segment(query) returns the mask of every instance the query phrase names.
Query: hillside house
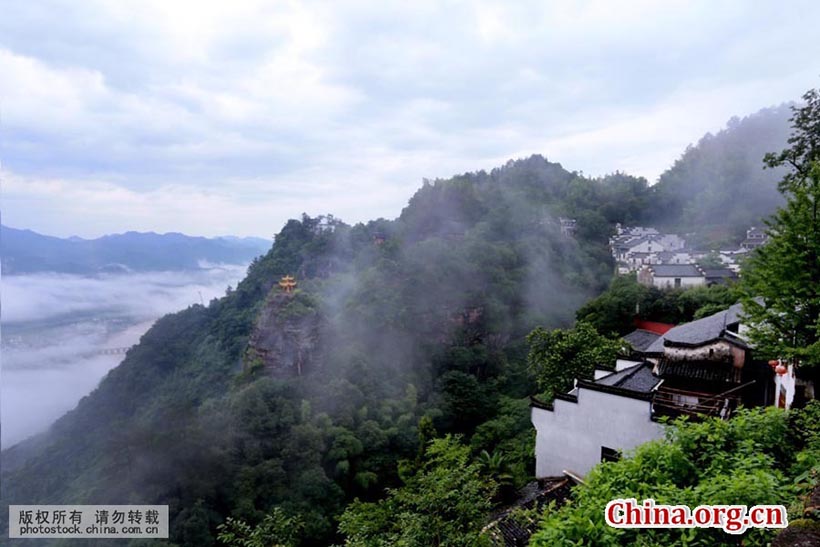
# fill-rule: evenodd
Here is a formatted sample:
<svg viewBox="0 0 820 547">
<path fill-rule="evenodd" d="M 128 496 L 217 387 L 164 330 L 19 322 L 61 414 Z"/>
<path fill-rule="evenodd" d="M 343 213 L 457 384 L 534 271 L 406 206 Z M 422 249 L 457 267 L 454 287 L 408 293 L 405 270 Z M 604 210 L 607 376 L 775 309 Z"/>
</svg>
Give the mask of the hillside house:
<svg viewBox="0 0 820 547">
<path fill-rule="evenodd" d="M 644 265 L 670 262 L 683 263 L 692 260 L 685 248 L 685 241 L 676 234 L 664 234 L 653 228 L 643 227 L 622 227 L 619 223 L 616 227 L 616 235 L 610 238 L 609 242 L 612 255 L 618 265 L 618 273 L 626 273 L 639 270 Z"/>
<path fill-rule="evenodd" d="M 601 460 L 617 458 L 618 452 L 636 447 L 641 444 L 663 436 L 663 428 L 652 419 L 650 402 L 655 388 L 661 380 L 653 375 L 651 364 L 640 364 L 606 375 L 594 381 L 579 380 L 575 388 L 569 393 L 556 395 L 555 400 L 548 404 L 532 399 L 531 419 L 536 431 L 536 478 L 561 476 L 566 470 L 584 475 Z"/>
<path fill-rule="evenodd" d="M 532 400 L 531 418 L 536 431 L 536 477 L 558 476 L 567 470 L 584 475 L 599 461 L 616 457 L 618 453 L 664 435 L 657 418 L 664 416 L 730 416 L 740 403 L 747 407 L 773 404 L 776 397 L 774 373 L 768 365 L 754 360 L 751 347 L 744 337 L 745 329 L 741 322 L 741 305 L 735 305 L 726 310 L 696 321 L 677 326 L 661 334 L 640 328 L 623 338 L 632 348 L 632 360 L 618 359 L 615 372 L 605 373 L 597 370 L 595 380 L 578 380 L 573 390 L 559 395 L 549 404 Z M 784 374 L 780 381 L 788 397 L 788 378 Z"/>
<path fill-rule="evenodd" d="M 609 239 L 610 251 L 616 263 L 618 275 L 641 271 L 645 266 L 660 265 L 695 265 L 706 256 L 713 255 L 719 258 L 725 268 L 737 274 L 741 271 L 739 261 L 746 253 L 766 243 L 769 239 L 764 230 L 752 227 L 747 231 L 745 240 L 737 250 L 727 250 L 697 251 L 686 247 L 686 240 L 675 234 L 664 234 L 653 228 L 643 227 L 624 227 L 616 224 L 616 234 Z M 705 284 L 723 283 L 734 277 L 724 272 L 712 276 Z M 681 278 L 681 286 L 703 284 L 699 281 Z M 665 286 L 669 284 L 666 279 L 657 286 Z M 670 284 L 674 286 L 674 277 Z"/>
<path fill-rule="evenodd" d="M 755 249 L 765 244 L 768 240 L 768 236 L 763 228 L 751 227 L 746 232 L 746 238 L 740 245 L 742 249 L 751 250 Z"/>
<path fill-rule="evenodd" d="M 741 248 L 733 251 L 729 250 L 723 250 L 719 251 L 719 257 L 724 266 L 736 273 L 740 273 L 740 261 L 746 256 L 749 251 L 748 249 Z"/>
<path fill-rule="evenodd" d="M 708 414 L 727 416 L 741 403 L 747 406 L 762 406 L 772 399 L 773 377 L 771 369 L 764 363 L 752 360 L 752 348 L 744 336 L 745 328 L 741 322 L 742 306 L 737 304 L 728 309 L 710 316 L 675 327 L 666 333 L 647 348 L 647 357 L 656 362 L 655 372 L 665 380 L 654 401 L 654 412 L 659 415 Z"/>
<path fill-rule="evenodd" d="M 638 273 L 638 282 L 648 286 L 654 286 L 660 288 L 683 288 L 706 285 L 706 278 L 703 271 L 696 264 L 656 264 L 654 265 L 644 266 Z"/>
<path fill-rule="evenodd" d="M 574 237 L 576 232 L 577 227 L 577 223 L 576 219 L 569 218 L 559 217 L 559 221 L 560 229 L 562 235 L 568 237 Z"/>
<path fill-rule="evenodd" d="M 618 273 L 628 273 L 632 271 L 639 271 L 643 266 L 659 264 L 689 264 L 694 263 L 694 256 L 690 251 L 684 250 L 679 250 L 675 251 L 639 252 L 630 252 L 626 254 L 624 259 L 618 263 L 624 267 L 624 271 Z"/>
<path fill-rule="evenodd" d="M 682 240 L 678 241 L 677 236 L 658 234 L 652 234 L 638 237 L 631 237 L 621 240 L 615 241 L 613 248 L 616 259 L 627 259 L 632 253 L 656 253 L 666 251 L 675 251 L 683 248 Z"/>
</svg>

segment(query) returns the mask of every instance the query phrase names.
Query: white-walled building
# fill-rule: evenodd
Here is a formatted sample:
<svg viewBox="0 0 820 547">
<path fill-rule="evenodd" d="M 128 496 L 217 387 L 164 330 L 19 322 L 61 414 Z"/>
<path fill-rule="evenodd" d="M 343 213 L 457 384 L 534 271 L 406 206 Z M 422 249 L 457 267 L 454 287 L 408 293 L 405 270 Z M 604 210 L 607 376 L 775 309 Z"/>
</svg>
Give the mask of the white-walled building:
<svg viewBox="0 0 820 547">
<path fill-rule="evenodd" d="M 703 271 L 696 264 L 657 264 L 643 267 L 638 274 L 638 281 L 643 284 L 649 286 L 654 286 L 660 288 L 687 288 L 706 284 L 706 278 Z"/>
<path fill-rule="evenodd" d="M 753 226 L 746 231 L 746 239 L 741 244 L 741 249 L 752 250 L 765 244 L 768 242 L 768 236 L 764 230 Z"/>
<path fill-rule="evenodd" d="M 531 420 L 537 432 L 536 441 L 536 478 L 562 475 L 567 470 L 583 476 L 603 459 L 615 459 L 620 451 L 632 449 L 643 443 L 663 437 L 663 427 L 652 419 L 651 399 L 660 379 L 653 375 L 651 364 L 638 364 L 592 381 L 578 381 L 576 387 L 570 393 L 557 396 L 552 403 L 546 404 L 533 400 L 531 411 Z"/>
<path fill-rule="evenodd" d="M 631 348 L 632 357 L 641 361 L 618 359 L 615 372 L 604 375 L 597 370 L 593 381 L 578 380 L 572 392 L 557 395 L 551 404 L 532 399 L 531 419 L 536 431 L 536 477 L 561 476 L 566 470 L 583 476 L 599 461 L 616 458 L 618 453 L 663 436 L 663 429 L 656 419 L 661 416 L 712 416 L 728 418 L 740 404 L 749 407 L 774 404 L 785 407 L 791 404 L 799 390 L 803 398 L 814 398 L 813 385 L 802 387 L 791 369 L 777 378 L 767 363 L 753 360 L 752 349 L 744 335 L 742 307 L 737 304 L 727 309 L 704 318 L 674 327 L 663 334 L 639 329 L 623 338 Z"/>
<path fill-rule="evenodd" d="M 769 240 L 764 230 L 752 227 L 747 231 L 745 239 L 737 250 L 694 250 L 686 247 L 686 240 L 676 234 L 667 234 L 650 227 L 623 227 L 619 223 L 616 227 L 616 234 L 608 239 L 611 253 L 617 265 L 617 271 L 620 275 L 638 271 L 647 265 L 666 264 L 697 264 L 705 257 L 713 255 L 719 258 L 725 267 L 738 273 L 740 269 L 739 260 L 748 252 L 763 245 Z"/>
</svg>

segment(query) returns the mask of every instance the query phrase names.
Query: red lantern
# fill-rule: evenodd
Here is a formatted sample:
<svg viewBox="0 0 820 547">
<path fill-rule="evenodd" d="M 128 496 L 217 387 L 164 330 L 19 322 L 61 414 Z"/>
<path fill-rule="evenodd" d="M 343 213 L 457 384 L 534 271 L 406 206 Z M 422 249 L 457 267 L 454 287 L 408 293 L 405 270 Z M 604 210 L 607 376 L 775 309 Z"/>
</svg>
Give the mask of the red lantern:
<svg viewBox="0 0 820 547">
<path fill-rule="evenodd" d="M 788 370 L 786 366 L 782 364 L 780 364 L 776 367 L 775 371 L 778 375 L 782 376 L 786 374 Z"/>
<path fill-rule="evenodd" d="M 768 362 L 768 365 L 773 369 L 778 366 L 779 362 L 778 360 L 774 359 L 773 359 Z"/>
</svg>

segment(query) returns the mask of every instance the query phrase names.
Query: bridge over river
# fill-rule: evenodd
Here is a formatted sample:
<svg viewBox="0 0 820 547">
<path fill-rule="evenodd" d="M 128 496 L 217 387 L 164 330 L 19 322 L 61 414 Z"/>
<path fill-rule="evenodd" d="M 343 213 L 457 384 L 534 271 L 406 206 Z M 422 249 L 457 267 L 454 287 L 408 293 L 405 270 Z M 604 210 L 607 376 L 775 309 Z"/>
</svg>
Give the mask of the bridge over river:
<svg viewBox="0 0 820 547">
<path fill-rule="evenodd" d="M 98 355 L 124 355 L 130 347 L 114 347 L 112 348 L 102 348 L 99 349 L 94 352 Z"/>
</svg>

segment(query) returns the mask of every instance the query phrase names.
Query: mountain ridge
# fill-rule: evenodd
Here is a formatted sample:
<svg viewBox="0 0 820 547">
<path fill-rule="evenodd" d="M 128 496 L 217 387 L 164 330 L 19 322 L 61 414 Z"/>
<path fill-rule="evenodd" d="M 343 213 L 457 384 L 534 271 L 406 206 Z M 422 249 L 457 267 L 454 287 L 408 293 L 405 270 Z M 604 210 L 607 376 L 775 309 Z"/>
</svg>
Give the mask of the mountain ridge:
<svg viewBox="0 0 820 547">
<path fill-rule="evenodd" d="M 76 274 L 121 273 L 131 271 L 192 270 L 200 268 L 199 261 L 215 263 L 240 264 L 248 262 L 268 249 L 272 243 L 260 238 L 244 238 L 188 236 L 177 232 L 162 233 L 129 231 L 117 234 L 108 234 L 91 240 L 76 237 L 64 238 L 41 234 L 29 229 L 19 229 L 1 225 L 0 236 L 2 243 L 2 265 L 4 274 L 11 275 L 51 272 Z"/>
</svg>

